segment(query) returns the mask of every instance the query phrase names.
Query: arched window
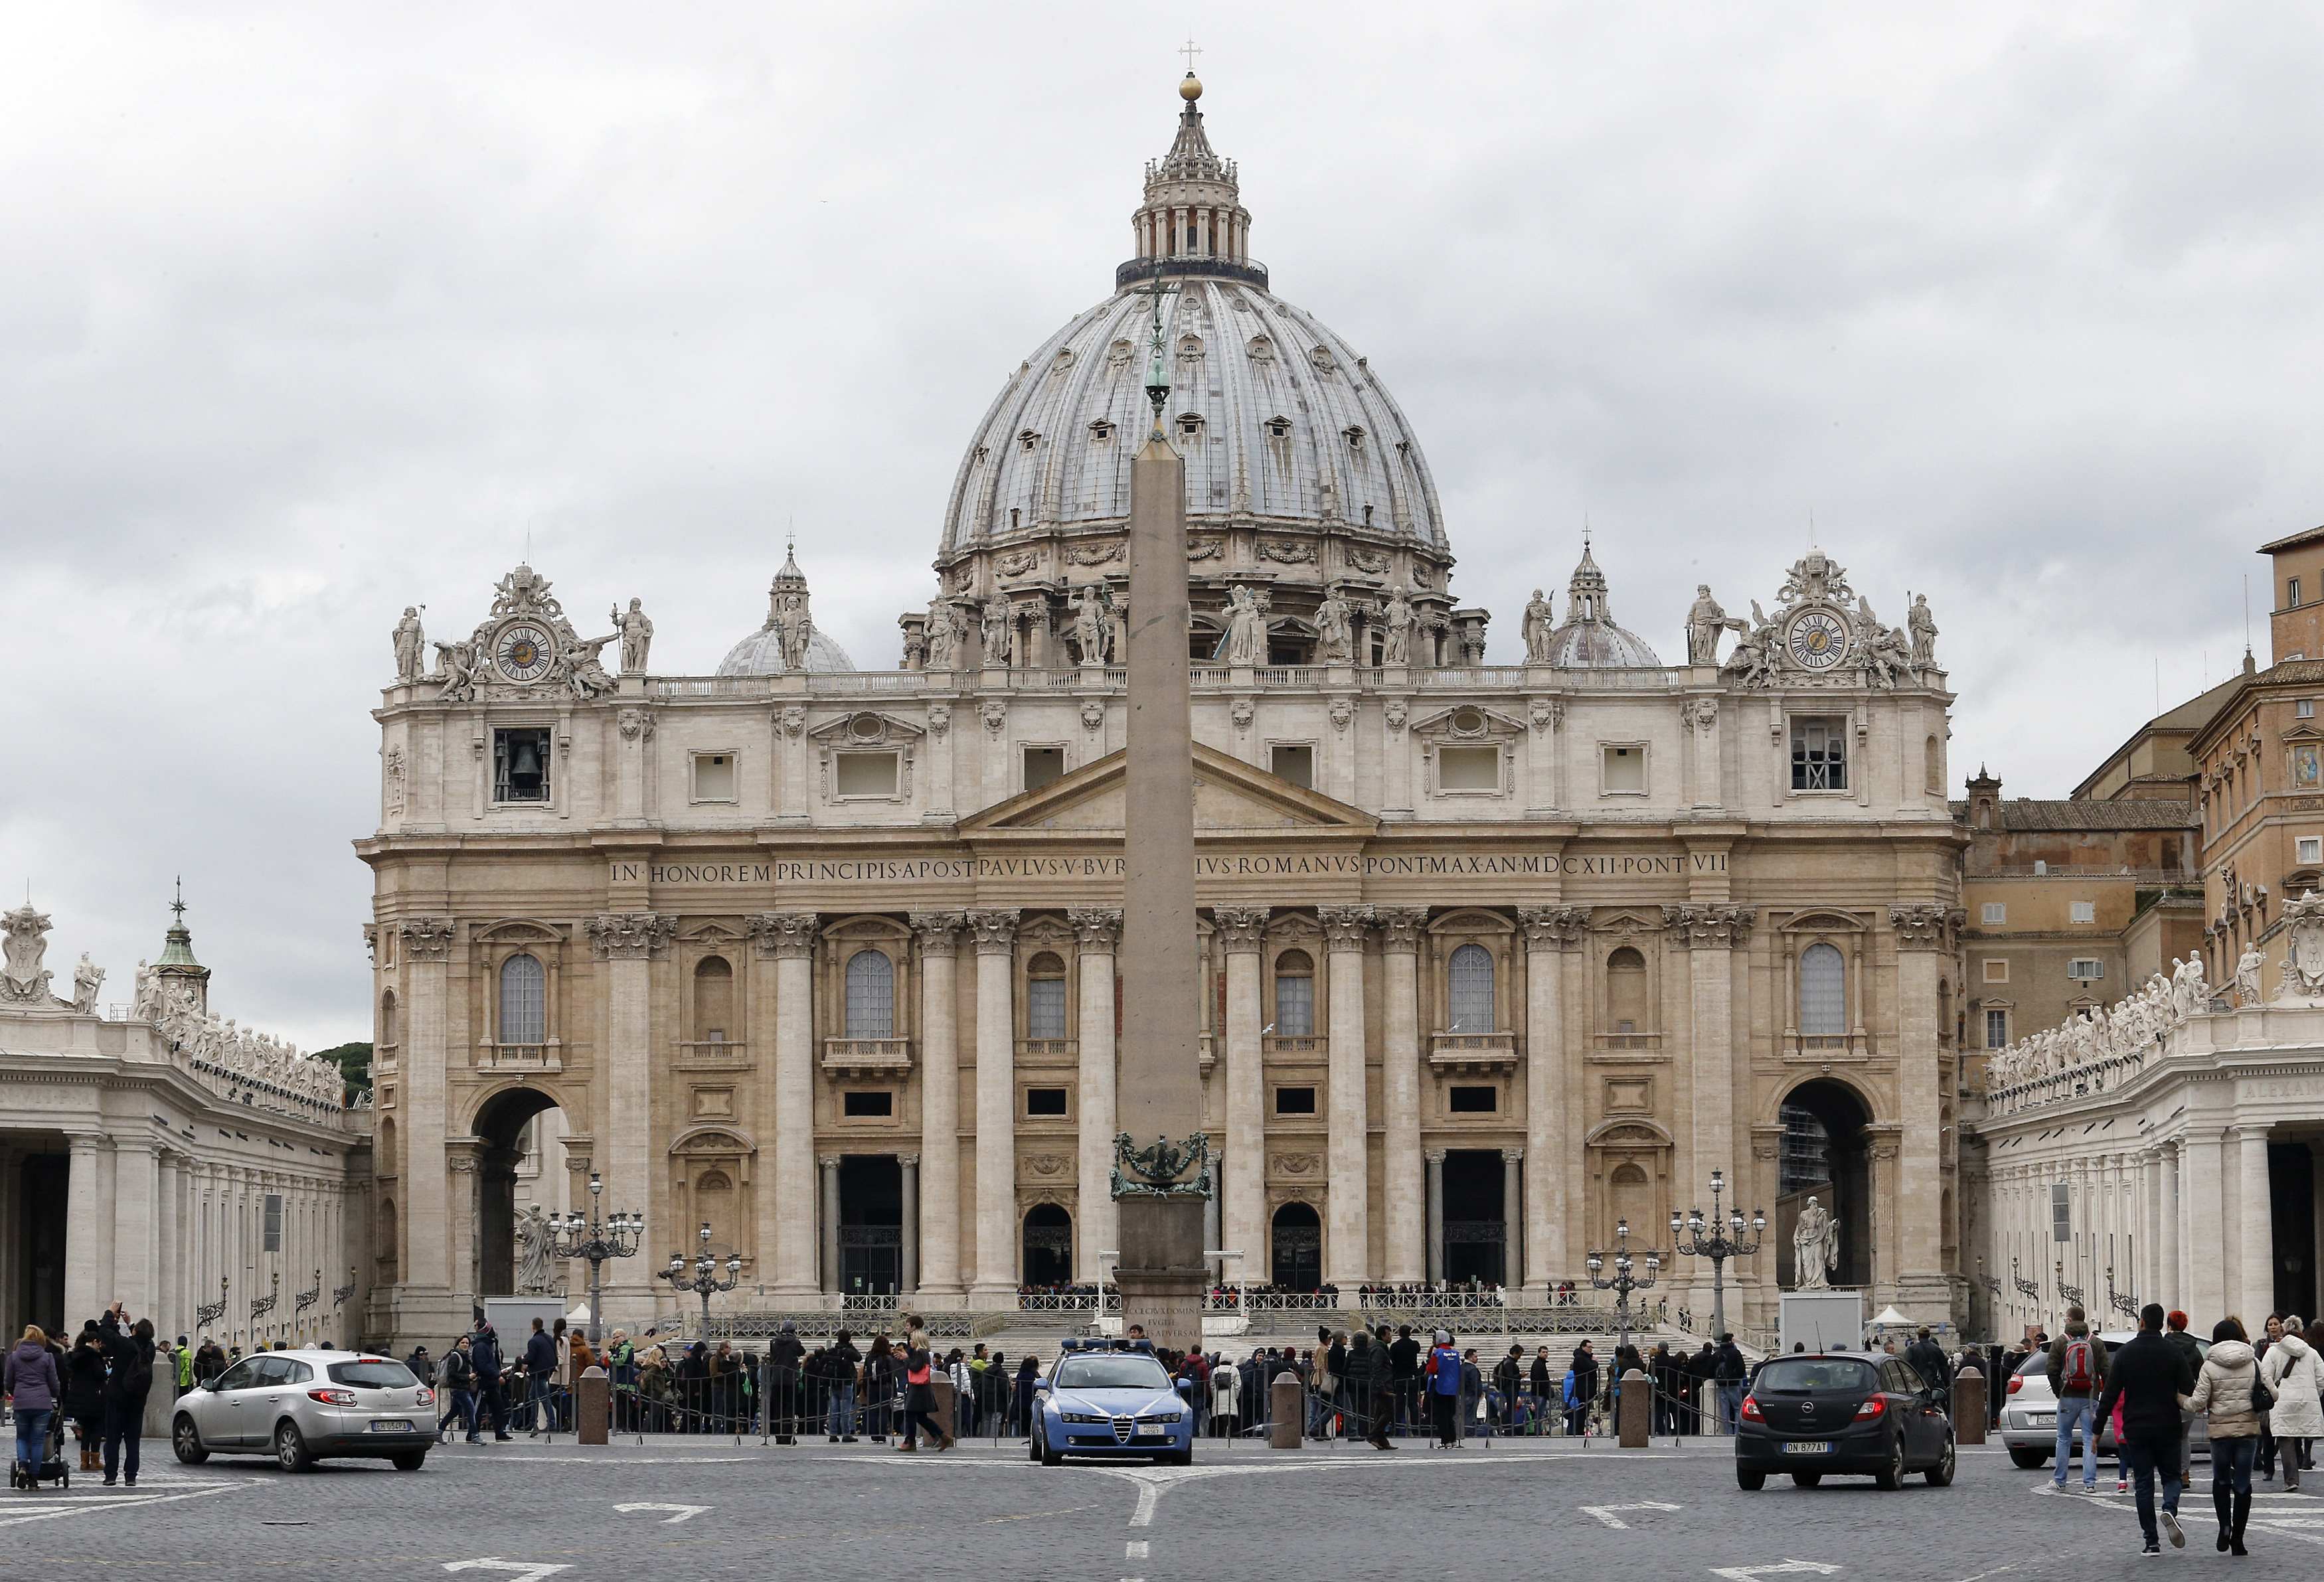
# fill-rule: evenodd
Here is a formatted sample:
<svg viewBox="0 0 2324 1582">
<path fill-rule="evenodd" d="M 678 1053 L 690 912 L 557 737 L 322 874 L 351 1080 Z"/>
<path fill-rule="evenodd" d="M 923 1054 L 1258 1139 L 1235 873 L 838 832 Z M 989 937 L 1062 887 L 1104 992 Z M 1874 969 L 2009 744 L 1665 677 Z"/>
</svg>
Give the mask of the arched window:
<svg viewBox="0 0 2324 1582">
<path fill-rule="evenodd" d="M 703 1043 L 726 1043 L 729 1039 L 729 1030 L 733 1025 L 733 972 L 731 965 L 724 957 L 711 956 L 698 963 L 695 972 L 695 1040 Z"/>
<path fill-rule="evenodd" d="M 850 956 L 845 968 L 846 1035 L 851 1038 L 885 1039 L 894 1037 L 894 965 L 883 952 L 866 948 Z"/>
<path fill-rule="evenodd" d="M 1629 1034 L 1646 1031 L 1647 998 L 1646 964 L 1639 950 L 1626 945 L 1611 952 L 1607 962 L 1607 1028 L 1614 1034 Z"/>
<path fill-rule="evenodd" d="M 1840 1035 L 1848 1033 L 1844 961 L 1840 951 L 1831 944 L 1821 943 L 1810 946 L 1800 957 L 1800 1032 L 1812 1035 Z"/>
<path fill-rule="evenodd" d="M 397 1015 L 398 1011 L 395 991 L 392 989 L 383 992 L 381 998 L 378 1033 L 378 1043 L 384 1047 L 394 1047 L 398 1042 Z"/>
<path fill-rule="evenodd" d="M 1277 1035 L 1306 1037 L 1314 1036 L 1314 963 L 1305 951 L 1286 950 L 1275 959 L 1276 1023 Z"/>
<path fill-rule="evenodd" d="M 545 971 L 540 960 L 528 953 L 519 953 L 507 958 L 500 968 L 498 1042 L 503 1044 L 539 1044 L 545 1042 Z"/>
<path fill-rule="evenodd" d="M 1495 964 L 1491 953 L 1481 945 L 1469 943 L 1453 951 L 1448 963 L 1450 1021 L 1447 1031 L 1471 1033 L 1491 1032 L 1495 1027 L 1494 978 Z"/>
<path fill-rule="evenodd" d="M 1067 1001 L 1065 962 L 1054 952 L 1041 952 L 1028 963 L 1027 1006 L 1027 1035 L 1031 1038 L 1056 1040 L 1067 1037 L 1066 1024 Z"/>
</svg>

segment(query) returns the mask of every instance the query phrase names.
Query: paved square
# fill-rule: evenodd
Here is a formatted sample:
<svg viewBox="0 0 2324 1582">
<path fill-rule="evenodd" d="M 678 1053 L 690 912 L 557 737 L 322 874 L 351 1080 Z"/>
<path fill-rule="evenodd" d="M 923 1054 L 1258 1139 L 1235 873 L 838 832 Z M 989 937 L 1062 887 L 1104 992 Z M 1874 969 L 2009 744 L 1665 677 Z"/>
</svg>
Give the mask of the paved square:
<svg viewBox="0 0 2324 1582">
<path fill-rule="evenodd" d="M 1917 1477 L 1892 1495 L 1854 1478 L 1804 1491 L 1779 1480 L 1756 1495 L 1738 1490 L 1725 1445 L 1703 1440 L 1635 1452 L 1551 1440 L 1439 1451 L 1203 1446 L 1192 1468 L 1032 1465 L 1018 1443 L 968 1442 L 949 1454 L 672 1439 L 587 1449 L 567 1443 L 443 1448 L 415 1475 L 356 1462 L 290 1476 L 254 1460 L 182 1468 L 162 1456 L 134 1492 L 88 1485 L 0 1500 L 0 1576 L 339 1577 L 363 1581 L 549 1577 L 568 1582 L 807 1574 L 823 1582 L 918 1577 L 1363 1578 L 1434 1574 L 1739 1577 L 1791 1574 L 1895 1582 L 1956 1582 L 2107 1574 L 2136 1559 L 2138 1535 L 2129 1497 L 2051 1495 L 2047 1474 L 2017 1470 L 1997 1449 L 1963 1451 L 1955 1485 L 1935 1490 Z M 2261 1494 L 2242 1577 L 2305 1576 L 2324 1561 L 2324 1496 Z M 2163 1565 L 2227 1563 L 2211 1550 L 2207 1467 L 2186 1508 L 2190 1547 Z"/>
</svg>

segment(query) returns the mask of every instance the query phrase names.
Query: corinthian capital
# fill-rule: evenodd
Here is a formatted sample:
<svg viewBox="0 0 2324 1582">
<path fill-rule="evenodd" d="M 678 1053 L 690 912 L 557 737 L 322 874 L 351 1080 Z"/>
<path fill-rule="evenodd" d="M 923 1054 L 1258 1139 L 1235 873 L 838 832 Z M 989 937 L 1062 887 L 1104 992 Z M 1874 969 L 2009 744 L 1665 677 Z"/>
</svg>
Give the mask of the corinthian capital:
<svg viewBox="0 0 2324 1582">
<path fill-rule="evenodd" d="M 762 913 L 749 919 L 748 929 L 762 957 L 804 959 L 812 957 L 819 923 L 818 914 L 813 912 Z"/>
<path fill-rule="evenodd" d="M 1756 908 L 1720 905 L 1664 906 L 1665 926 L 1687 948 L 1729 949 L 1744 942 L 1756 920 Z"/>
<path fill-rule="evenodd" d="M 1081 949 L 1096 953 L 1113 953 L 1118 948 L 1123 917 L 1120 909 L 1073 909 L 1068 912 L 1068 920 L 1075 931 L 1077 942 Z"/>
<path fill-rule="evenodd" d="M 1900 949 L 1917 950 L 1949 950 L 1952 925 L 1963 915 L 1939 905 L 1932 904 L 1891 905 L 1887 914 Z"/>
<path fill-rule="evenodd" d="M 1374 916 L 1374 909 L 1367 906 L 1320 906 L 1317 914 L 1330 950 L 1361 950 Z"/>
<path fill-rule="evenodd" d="M 1018 908 L 972 909 L 965 914 L 967 930 L 978 955 L 1006 954 L 1012 952 L 1020 914 Z"/>
<path fill-rule="evenodd" d="M 398 926 L 404 959 L 411 961 L 442 961 L 448 955 L 456 926 L 452 918 L 419 917 L 403 920 Z"/>
<path fill-rule="evenodd" d="M 1213 909 L 1214 930 L 1224 951 L 1231 953 L 1255 952 L 1259 950 L 1270 909 L 1263 907 L 1219 907 Z"/>
<path fill-rule="evenodd" d="M 924 955 L 949 957 L 956 954 L 959 936 L 965 924 L 965 914 L 959 911 L 929 911 L 910 913 L 909 923 L 918 939 Z"/>
<path fill-rule="evenodd" d="M 585 928 L 597 960 L 649 960 L 662 956 L 674 934 L 677 919 L 671 915 L 649 913 L 602 914 L 587 920 Z"/>
<path fill-rule="evenodd" d="M 1590 912 L 1586 907 L 1558 906 L 1517 908 L 1517 915 L 1528 945 L 1537 949 L 1563 949 L 1577 943 L 1587 930 Z"/>
<path fill-rule="evenodd" d="M 1375 909 L 1375 919 L 1382 933 L 1384 947 L 1392 952 L 1412 952 L 1416 950 L 1426 923 L 1427 912 L 1425 907 L 1380 907 Z"/>
</svg>

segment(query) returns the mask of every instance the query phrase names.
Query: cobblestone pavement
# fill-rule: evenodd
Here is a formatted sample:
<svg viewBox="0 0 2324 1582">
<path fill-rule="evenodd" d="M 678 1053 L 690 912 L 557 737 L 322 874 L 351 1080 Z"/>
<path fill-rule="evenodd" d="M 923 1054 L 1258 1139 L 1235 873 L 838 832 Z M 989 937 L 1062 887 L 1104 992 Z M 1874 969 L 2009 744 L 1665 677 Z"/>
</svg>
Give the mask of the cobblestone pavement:
<svg viewBox="0 0 2324 1582">
<path fill-rule="evenodd" d="M 1865 1479 L 1740 1492 L 1723 1446 L 1712 1440 L 1636 1451 L 1552 1439 L 1435 1452 L 1416 1443 L 1392 1454 L 1314 1445 L 1296 1452 L 1204 1444 L 1192 1468 L 1031 1465 L 1019 1444 L 977 1442 L 907 1458 L 878 1446 L 776 1448 L 701 1439 L 659 1439 L 589 1449 L 561 1442 L 442 1448 L 414 1475 L 368 1463 L 334 1463 L 302 1476 L 243 1459 L 182 1467 L 154 1440 L 139 1488 L 0 1494 L 0 1577 L 304 1578 L 592 1582 L 716 1577 L 1099 1578 L 1403 1578 L 1439 1571 L 1467 1577 L 1834 1577 L 1840 1582 L 1993 1582 L 2113 1574 L 2137 1562 L 2138 1534 L 2129 1496 L 2052 1495 L 2047 1473 L 2016 1470 L 1997 1449 L 1964 1450 L 1955 1485 L 1880 1494 Z M 2241 1578 L 2308 1576 L 2324 1565 L 2324 1498 L 2270 1488 L 2262 1493 Z M 2190 1546 L 2156 1567 L 2228 1565 L 2212 1548 L 2207 1465 L 2185 1506 Z"/>
</svg>

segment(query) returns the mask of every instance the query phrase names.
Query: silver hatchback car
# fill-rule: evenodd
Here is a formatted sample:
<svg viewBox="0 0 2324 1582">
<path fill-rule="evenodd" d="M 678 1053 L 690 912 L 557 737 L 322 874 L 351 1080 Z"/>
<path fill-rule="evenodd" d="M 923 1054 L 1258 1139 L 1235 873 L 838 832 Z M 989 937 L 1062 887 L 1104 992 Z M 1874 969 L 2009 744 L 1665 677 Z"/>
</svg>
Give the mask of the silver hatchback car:
<svg viewBox="0 0 2324 1582">
<path fill-rule="evenodd" d="M 2057 1400 L 2047 1377 L 2047 1353 L 2036 1353 L 2029 1357 L 2007 1382 L 2001 1412 L 2000 1436 L 2015 1465 L 2029 1469 L 2043 1467 L 2054 1454 Z M 2189 1424 L 2190 1454 L 2209 1455 L 2208 1419 L 2201 1414 L 2181 1413 Z M 2132 1331 L 2100 1331 L 2098 1337 L 2110 1354 L 2135 1338 Z M 2111 1422 L 2099 1425 L 2098 1450 L 2103 1457 L 2116 1452 Z M 2207 1357 L 2211 1342 L 2199 1337 L 2197 1348 Z"/>
<path fill-rule="evenodd" d="M 271 1455 L 285 1471 L 306 1471 L 319 1458 L 385 1458 L 401 1471 L 419 1471 L 437 1438 L 436 1395 L 401 1362 L 370 1354 L 327 1350 L 260 1352 L 241 1359 L 207 1386 L 195 1386 L 175 1403 L 172 1430 L 173 1453 L 183 1464 L 200 1465 L 213 1453 Z"/>
</svg>

